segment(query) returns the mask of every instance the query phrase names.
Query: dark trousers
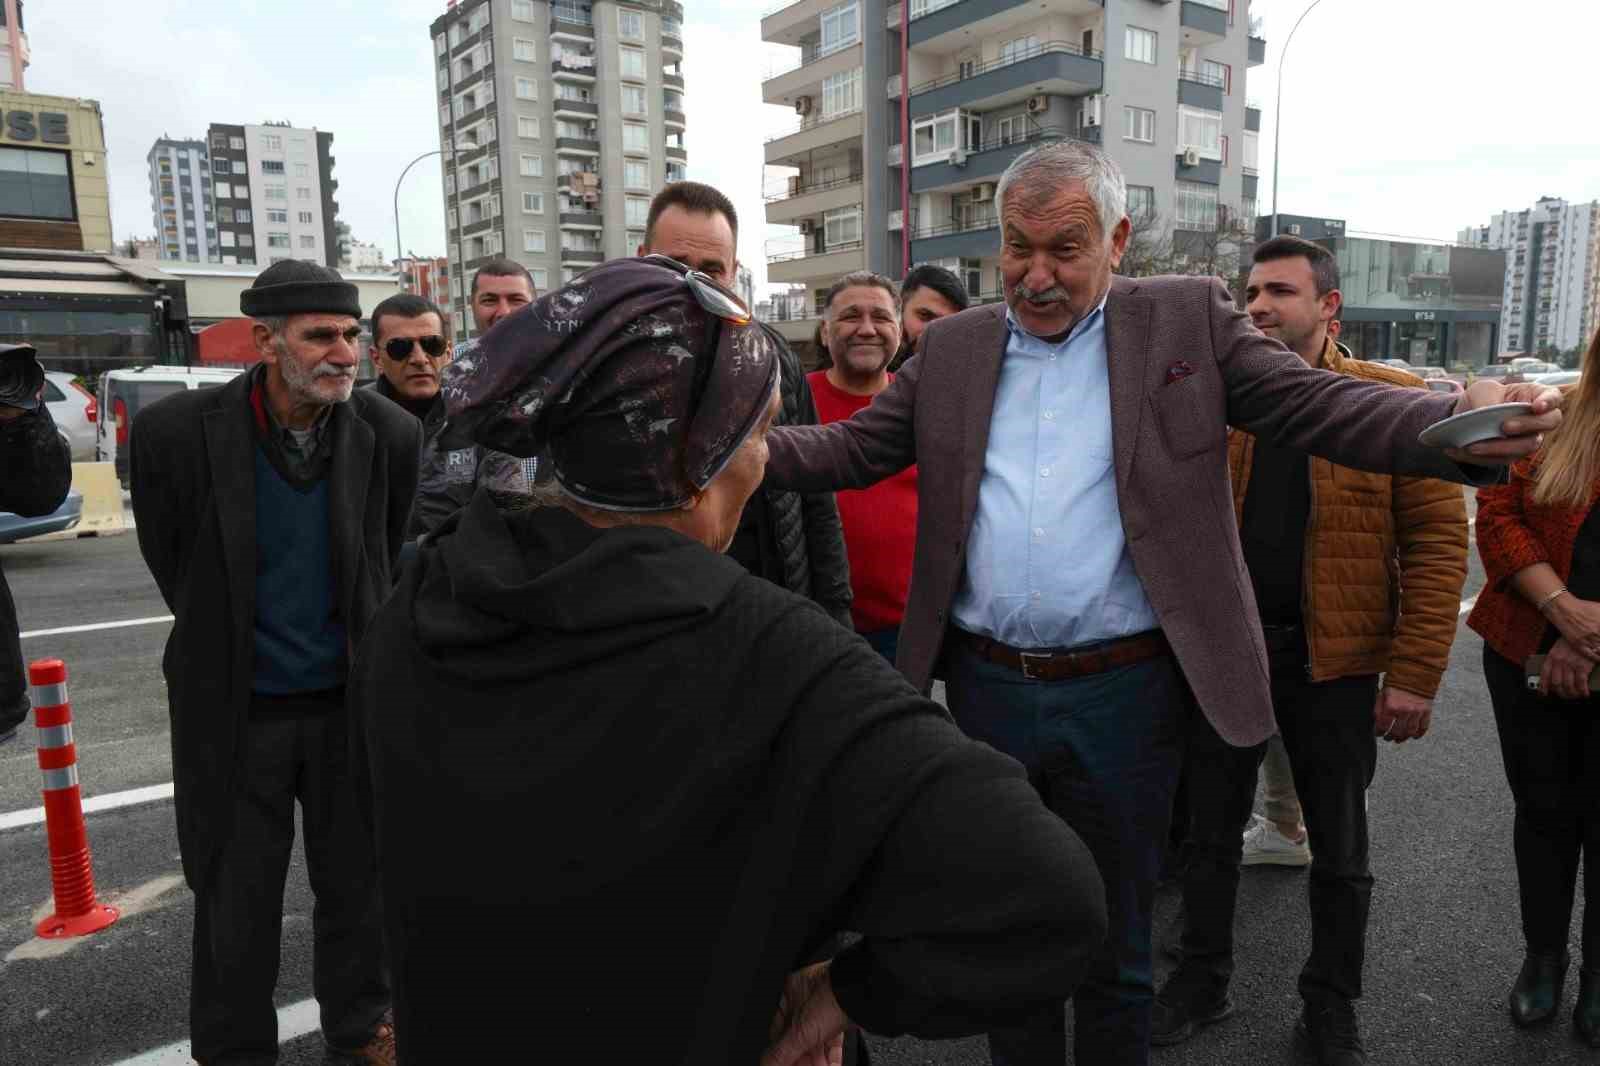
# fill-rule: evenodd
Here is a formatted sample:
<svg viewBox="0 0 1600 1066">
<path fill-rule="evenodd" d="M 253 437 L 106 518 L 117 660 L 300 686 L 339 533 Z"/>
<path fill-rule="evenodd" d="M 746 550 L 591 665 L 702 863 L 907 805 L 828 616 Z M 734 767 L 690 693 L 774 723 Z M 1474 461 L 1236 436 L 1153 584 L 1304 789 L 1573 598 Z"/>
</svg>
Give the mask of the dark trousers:
<svg viewBox="0 0 1600 1066">
<path fill-rule="evenodd" d="M 897 656 L 898 642 L 900 631 L 898 627 L 888 629 L 866 632 L 860 634 L 872 647 L 893 666 Z"/>
<path fill-rule="evenodd" d="M 4 575 L 0 571 L 0 736 L 25 723 L 30 706 L 27 690 L 27 678 L 20 642 L 18 622 L 13 598 Z"/>
<path fill-rule="evenodd" d="M 1361 994 L 1364 948 L 1373 879 L 1370 873 L 1366 792 L 1376 770 L 1376 748 L 1373 713 L 1378 679 L 1371 675 L 1314 683 L 1306 677 L 1304 653 L 1273 665 L 1272 704 L 1301 801 L 1313 859 L 1308 882 L 1313 948 L 1299 979 L 1300 994 L 1309 1000 L 1331 994 L 1352 1000 Z M 1189 790 L 1190 829 L 1184 878 L 1184 967 L 1209 974 L 1221 992 L 1233 973 L 1233 933 L 1243 831 L 1251 815 L 1258 772 L 1267 745 L 1239 749 L 1227 745 L 1201 715 L 1192 718 L 1186 773 Z"/>
<path fill-rule="evenodd" d="M 1562 953 L 1567 947 L 1580 857 L 1600 859 L 1600 705 L 1600 698 L 1572 701 L 1549 699 L 1526 690 L 1524 669 L 1485 647 L 1484 668 L 1499 735 L 1505 771 L 1515 804 L 1513 836 L 1524 937 L 1529 951 Z M 1583 966 L 1600 969 L 1600 868 L 1587 870 L 1582 935 Z"/>
<path fill-rule="evenodd" d="M 309 877 L 313 893 L 313 988 L 320 1007 L 322 1031 L 329 1046 L 346 1050 L 364 1045 L 391 1001 L 382 945 L 374 851 L 370 837 L 360 819 L 348 764 L 348 720 L 341 693 L 289 698 L 253 698 L 233 801 L 232 829 L 196 898 L 191 995 L 191 1031 L 194 1056 L 203 1062 L 274 1062 L 278 1053 L 277 1022 L 273 999 L 278 974 L 284 888 L 294 839 L 294 806 L 300 803 Z"/>
<path fill-rule="evenodd" d="M 950 710 L 964 732 L 1023 762 L 1046 804 L 1070 825 L 1092 853 L 1105 883 L 1109 925 L 1108 943 L 1075 996 L 1075 1061 L 1082 1066 L 1146 1066 L 1154 988 L 1151 955 L 1152 900 L 1182 756 L 1185 722 L 1194 703 L 1172 657 L 1168 656 L 1086 677 L 1051 683 L 1028 681 L 1015 671 L 980 659 L 964 645 L 954 641 L 948 657 L 947 690 Z M 1060 1066 L 1066 1055 L 1064 1010 L 1055 1008 L 1025 1030 L 989 1033 L 991 1057 L 996 1066 Z"/>
</svg>

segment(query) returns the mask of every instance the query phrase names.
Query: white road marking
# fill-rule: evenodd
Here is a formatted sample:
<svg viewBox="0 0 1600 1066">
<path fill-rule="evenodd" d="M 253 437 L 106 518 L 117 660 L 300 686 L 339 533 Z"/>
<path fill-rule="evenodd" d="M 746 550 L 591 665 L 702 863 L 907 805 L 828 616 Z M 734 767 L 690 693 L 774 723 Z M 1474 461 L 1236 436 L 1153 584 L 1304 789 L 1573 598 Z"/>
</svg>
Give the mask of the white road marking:
<svg viewBox="0 0 1600 1066">
<path fill-rule="evenodd" d="M 279 1044 L 297 1039 L 318 1030 L 320 1026 L 319 1007 L 315 999 L 307 999 L 281 1008 L 277 1011 Z M 192 1066 L 191 1045 L 187 1039 L 117 1062 L 111 1066 Z"/>
<path fill-rule="evenodd" d="M 172 799 L 174 795 L 174 783 L 162 784 L 92 797 L 83 800 L 82 807 L 85 814 L 146 804 Z M 43 806 L 0 814 L 0 831 L 38 824 L 45 820 Z"/>
<path fill-rule="evenodd" d="M 19 633 L 21 639 L 63 635 L 168 623 L 174 621 L 174 616 L 167 615 L 144 618 L 31 631 Z"/>
</svg>

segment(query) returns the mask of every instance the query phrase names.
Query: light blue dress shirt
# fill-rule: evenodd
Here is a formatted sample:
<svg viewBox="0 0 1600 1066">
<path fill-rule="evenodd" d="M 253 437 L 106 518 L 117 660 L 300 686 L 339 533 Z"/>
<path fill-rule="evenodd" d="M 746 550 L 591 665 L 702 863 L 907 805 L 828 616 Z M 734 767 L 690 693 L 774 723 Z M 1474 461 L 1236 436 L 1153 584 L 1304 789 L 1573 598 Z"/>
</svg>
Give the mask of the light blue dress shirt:
<svg viewBox="0 0 1600 1066">
<path fill-rule="evenodd" d="M 953 619 L 960 628 L 1019 648 L 1069 648 L 1157 629 L 1159 623 L 1137 576 L 1125 540 L 1115 483 L 1104 301 L 1055 345 L 1030 335 L 1008 311 L 1008 340 L 1000 371 L 975 516 L 969 538 L 965 578 L 953 604 Z"/>
</svg>

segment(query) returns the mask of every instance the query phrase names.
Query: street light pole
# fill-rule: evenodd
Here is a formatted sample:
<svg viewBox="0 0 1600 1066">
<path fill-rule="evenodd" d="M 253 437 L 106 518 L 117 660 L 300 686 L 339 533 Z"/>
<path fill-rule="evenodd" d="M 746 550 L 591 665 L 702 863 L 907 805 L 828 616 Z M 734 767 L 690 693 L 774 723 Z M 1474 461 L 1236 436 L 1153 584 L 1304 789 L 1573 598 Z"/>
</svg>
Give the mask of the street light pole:
<svg viewBox="0 0 1600 1066">
<path fill-rule="evenodd" d="M 401 273 L 399 266 L 399 261 L 404 258 L 403 246 L 401 240 L 400 220 L 398 204 L 398 195 L 402 182 L 412 168 L 418 163 L 425 159 L 442 154 L 453 154 L 453 149 L 447 148 L 442 148 L 423 153 L 411 161 L 404 169 L 397 180 L 395 185 L 393 202 L 395 215 L 397 275 Z"/>
<path fill-rule="evenodd" d="M 1305 18 L 1323 0 L 1312 0 L 1311 4 L 1303 11 L 1289 32 L 1280 55 L 1277 77 L 1275 115 L 1271 235 L 1275 238 L 1279 233 L 1278 192 L 1279 182 L 1279 157 L 1281 145 L 1283 70 L 1288 49 L 1295 33 Z"/>
</svg>

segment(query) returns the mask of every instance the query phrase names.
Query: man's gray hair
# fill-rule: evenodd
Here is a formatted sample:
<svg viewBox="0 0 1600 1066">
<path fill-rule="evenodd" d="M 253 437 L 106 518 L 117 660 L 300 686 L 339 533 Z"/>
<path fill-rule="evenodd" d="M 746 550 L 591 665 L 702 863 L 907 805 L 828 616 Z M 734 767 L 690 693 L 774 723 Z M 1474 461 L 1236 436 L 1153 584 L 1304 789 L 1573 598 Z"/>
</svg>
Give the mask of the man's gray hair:
<svg viewBox="0 0 1600 1066">
<path fill-rule="evenodd" d="M 997 189 L 997 201 L 1003 218 L 1008 194 L 1014 192 L 1028 199 L 1047 196 L 1068 183 L 1082 183 L 1096 207 L 1107 239 L 1125 216 L 1127 199 L 1126 182 L 1120 167 L 1104 152 L 1092 145 L 1076 140 L 1060 140 L 1041 145 L 1026 152 L 1013 161 L 1000 178 Z"/>
<path fill-rule="evenodd" d="M 281 339 L 285 337 L 289 316 L 283 315 L 276 316 L 256 316 L 252 319 L 267 328 L 274 338 Z"/>
</svg>

